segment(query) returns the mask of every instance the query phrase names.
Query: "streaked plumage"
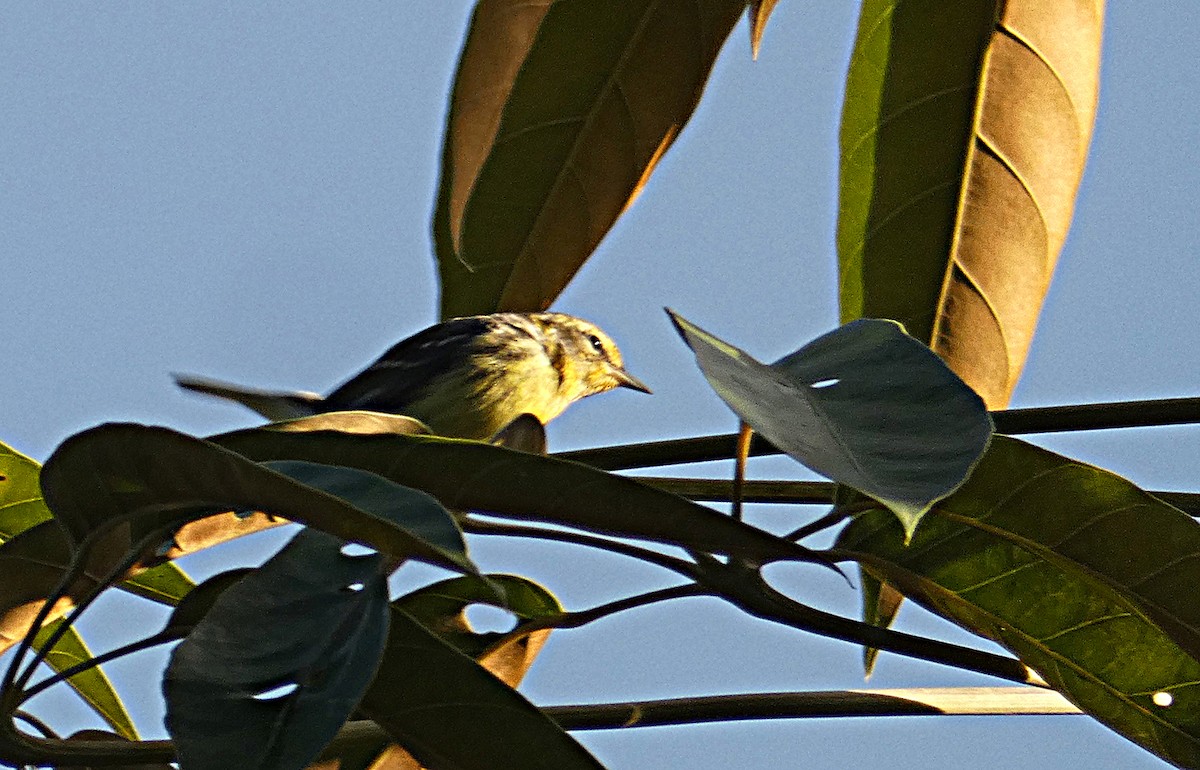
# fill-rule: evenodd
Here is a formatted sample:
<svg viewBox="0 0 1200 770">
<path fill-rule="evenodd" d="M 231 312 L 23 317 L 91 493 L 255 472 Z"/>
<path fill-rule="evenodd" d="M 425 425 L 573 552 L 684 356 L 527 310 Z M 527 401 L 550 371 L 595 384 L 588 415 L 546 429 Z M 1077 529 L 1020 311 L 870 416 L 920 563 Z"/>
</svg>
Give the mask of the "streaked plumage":
<svg viewBox="0 0 1200 770">
<path fill-rule="evenodd" d="M 625 371 L 620 352 L 610 338 L 594 324 L 569 315 L 557 313 L 498 313 L 452 319 L 428 328 L 394 345 L 371 365 L 323 398 L 315 394 L 257 391 L 203 379 L 176 376 L 177 383 L 185 389 L 236 401 L 275 421 L 331 411 L 365 410 L 407 415 L 421 420 L 439 435 L 486 440 L 522 413 L 530 413 L 546 424 L 577 399 L 623 386 L 649 393 L 648 387 Z"/>
</svg>

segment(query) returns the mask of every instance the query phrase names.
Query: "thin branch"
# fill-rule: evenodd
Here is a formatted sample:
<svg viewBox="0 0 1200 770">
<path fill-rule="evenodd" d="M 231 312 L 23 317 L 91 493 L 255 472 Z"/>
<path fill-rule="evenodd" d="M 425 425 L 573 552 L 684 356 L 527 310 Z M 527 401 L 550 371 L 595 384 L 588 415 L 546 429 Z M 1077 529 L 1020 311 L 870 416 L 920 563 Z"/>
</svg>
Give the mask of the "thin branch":
<svg viewBox="0 0 1200 770">
<path fill-rule="evenodd" d="M 118 562 L 97 582 L 95 586 L 76 601 L 73 609 L 44 641 L 33 661 L 21 673 L 14 673 L 32 646 L 33 640 L 59 598 L 66 596 L 70 586 L 84 573 L 93 547 L 124 519 L 119 519 L 108 522 L 85 537 L 73 556 L 71 565 L 51 594 L 47 597 L 17 650 L 5 678 L 3 686 L 6 692 L 11 688 L 15 691 L 24 691 L 39 664 L 45 657 L 43 651 L 48 652 L 66 635 L 72 625 L 93 602 L 107 589 L 119 581 L 121 576 L 131 569 L 154 540 L 161 539 L 161 533 L 150 533 L 134 544 Z M 24 702 L 29 697 L 22 695 L 19 702 Z"/>
<path fill-rule="evenodd" d="M 997 432 L 1017 435 L 1200 423 L 1200 398 L 1169 399 L 1103 403 L 992 411 L 992 416 Z M 559 453 L 555 456 L 610 470 L 617 470 L 731 459 L 735 456 L 737 434 L 731 434 L 614 446 Z M 780 454 L 779 450 L 760 436 L 755 436 L 750 449 L 750 456 Z"/>
<path fill-rule="evenodd" d="M 687 597 L 711 595 L 707 590 L 695 584 L 690 583 L 638 594 L 610 602 L 585 610 L 567 612 L 541 617 L 519 625 L 507 635 L 512 636 L 523 636 L 534 630 L 547 629 L 569 629 L 576 628 L 617 613 L 663 601 Z M 493 646 L 499 646 L 508 640 L 502 639 Z"/>
<path fill-rule="evenodd" d="M 751 694 L 697 697 L 620 703 L 542 707 L 542 711 L 568 730 L 613 729 L 742 720 L 883 716 L 986 715 L 1025 715 L 1080 714 L 1080 710 L 1056 692 L 1034 687 L 964 687 Z"/>
<path fill-rule="evenodd" d="M 798 541 L 837 525 L 849 517 L 850 513 L 840 508 L 836 508 L 828 513 L 782 536 L 785 540 Z"/>
<path fill-rule="evenodd" d="M 107 651 L 54 674 L 26 688 L 22 700 L 28 700 L 47 689 L 72 677 L 121 657 L 148 649 L 155 646 L 176 641 L 183 637 L 181 633 L 171 633 L 162 632 Z"/>
<path fill-rule="evenodd" d="M 737 569 L 725 571 L 706 570 L 696 579 L 700 584 L 712 589 L 713 593 L 753 616 L 813 633 L 936 663 L 973 671 L 1024 684 L 1034 683 L 1027 668 L 1017 659 L 868 624 L 805 605 L 775 590 L 757 574 L 754 581 L 747 580 L 745 570 Z"/>
<path fill-rule="evenodd" d="M 1080 714 L 1079 710 L 1055 692 L 1033 687 L 967 687 L 744 694 L 630 702 L 540 707 L 542 711 L 567 730 L 612 729 L 739 720 L 895 716 Z M 28 739 L 25 754 L 13 760 L 39 764 L 112 764 L 116 761 L 131 764 L 175 761 L 174 747 L 170 742 L 160 740 L 125 743 L 96 740 Z M 348 723 L 320 755 L 324 758 L 338 756 L 355 746 L 376 746 L 392 739 L 376 723 L 363 720 Z"/>
<path fill-rule="evenodd" d="M 12 715 L 13 719 L 24 722 L 42 734 L 43 738 L 54 739 L 59 739 L 62 737 L 45 722 L 33 715 L 23 710 L 17 710 Z"/>
<path fill-rule="evenodd" d="M 812 504 L 831 504 L 837 484 L 831 482 L 823 482 L 780 480 L 744 480 L 741 500 L 747 503 Z M 734 495 L 734 485 L 732 481 L 720 479 L 693 478 L 651 477 L 635 476 L 640 483 L 696 501 L 705 502 L 732 502 Z"/>
<path fill-rule="evenodd" d="M 505 523 L 486 522 L 469 515 L 461 522 L 464 532 L 475 534 L 543 539 L 563 542 L 605 550 L 659 566 L 694 580 L 696 570 L 695 565 L 683 560 L 640 547 L 601 537 L 570 531 L 555 530 L 538 527 Z"/>
</svg>

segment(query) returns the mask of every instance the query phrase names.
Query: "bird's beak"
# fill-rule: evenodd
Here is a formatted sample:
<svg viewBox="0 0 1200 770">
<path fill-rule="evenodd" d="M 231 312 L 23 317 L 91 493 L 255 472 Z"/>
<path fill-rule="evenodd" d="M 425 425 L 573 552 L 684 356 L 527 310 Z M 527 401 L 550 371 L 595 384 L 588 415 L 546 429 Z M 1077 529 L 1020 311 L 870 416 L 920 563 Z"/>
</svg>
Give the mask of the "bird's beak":
<svg viewBox="0 0 1200 770">
<path fill-rule="evenodd" d="M 627 388 L 649 394 L 652 393 L 651 389 L 640 380 L 621 368 L 613 367 L 612 373 L 618 382 L 618 386 Z"/>
</svg>

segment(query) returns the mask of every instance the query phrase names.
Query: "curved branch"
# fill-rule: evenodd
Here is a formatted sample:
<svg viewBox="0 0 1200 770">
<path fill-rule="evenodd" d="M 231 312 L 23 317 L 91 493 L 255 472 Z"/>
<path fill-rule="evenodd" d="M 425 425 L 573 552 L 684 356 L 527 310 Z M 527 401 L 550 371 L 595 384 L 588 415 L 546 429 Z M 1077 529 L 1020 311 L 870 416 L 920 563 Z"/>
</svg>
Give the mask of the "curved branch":
<svg viewBox="0 0 1200 770">
<path fill-rule="evenodd" d="M 605 550 L 659 566 L 694 580 L 696 573 L 696 566 L 692 563 L 647 549 L 602 537 L 569 531 L 555 530 L 532 526 L 482 521 L 469 515 L 461 523 L 464 532 L 475 534 L 543 539 L 580 545 Z"/>
<path fill-rule="evenodd" d="M 1200 398 L 1164 399 L 1031 408 L 994 411 L 992 416 L 996 432 L 1017 435 L 1200 423 Z M 730 434 L 613 446 L 559 453 L 553 456 L 587 464 L 606 470 L 619 470 L 731 459 L 735 456 L 737 434 Z M 780 454 L 779 450 L 757 434 L 751 445 L 749 456 Z"/>
</svg>

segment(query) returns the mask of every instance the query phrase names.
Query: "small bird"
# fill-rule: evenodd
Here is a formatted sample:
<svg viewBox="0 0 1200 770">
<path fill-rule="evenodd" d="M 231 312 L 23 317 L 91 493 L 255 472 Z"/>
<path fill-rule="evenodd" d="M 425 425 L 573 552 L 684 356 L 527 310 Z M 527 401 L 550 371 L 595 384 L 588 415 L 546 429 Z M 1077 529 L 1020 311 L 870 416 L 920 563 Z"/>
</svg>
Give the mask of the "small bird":
<svg viewBox="0 0 1200 770">
<path fill-rule="evenodd" d="M 367 368 L 324 397 L 315 393 L 259 391 L 197 377 L 175 375 L 176 384 L 185 389 L 238 402 L 271 420 L 292 419 L 330 411 L 361 410 L 407 415 L 422 421 L 437 435 L 482 440 L 489 439 L 525 412 L 546 424 L 578 399 L 622 387 L 649 393 L 648 387 L 624 369 L 621 354 L 611 339 L 593 323 L 562 313 L 538 312 L 534 313 L 502 313 L 454 318 L 427 328 L 397 343 Z"/>
</svg>

